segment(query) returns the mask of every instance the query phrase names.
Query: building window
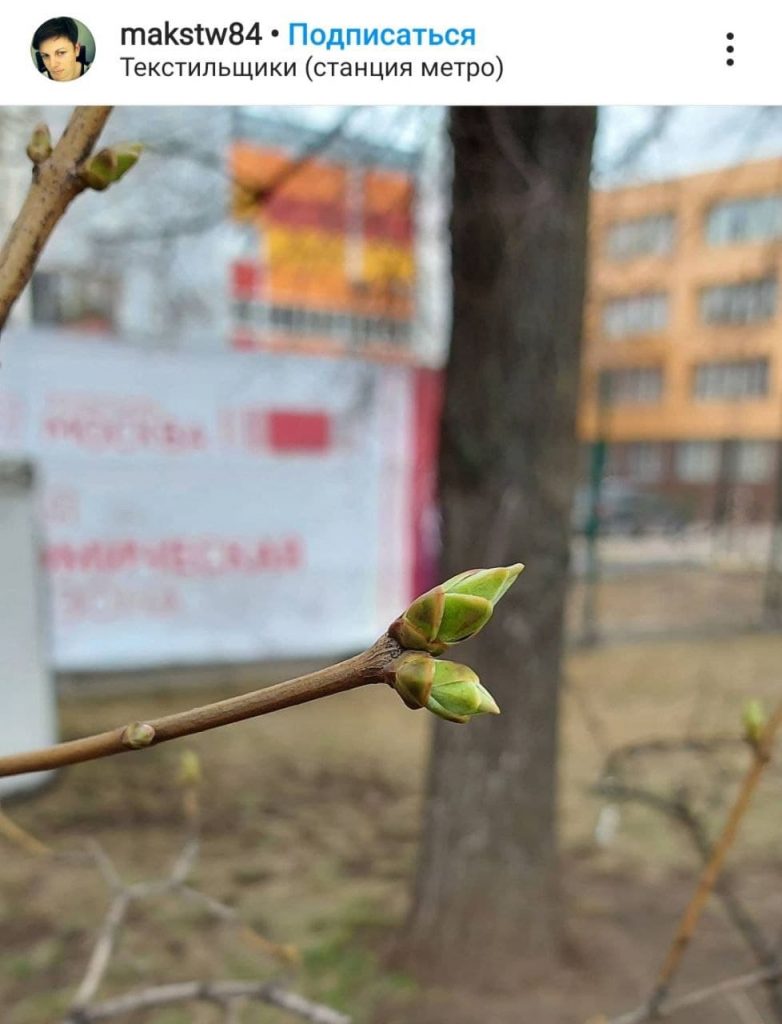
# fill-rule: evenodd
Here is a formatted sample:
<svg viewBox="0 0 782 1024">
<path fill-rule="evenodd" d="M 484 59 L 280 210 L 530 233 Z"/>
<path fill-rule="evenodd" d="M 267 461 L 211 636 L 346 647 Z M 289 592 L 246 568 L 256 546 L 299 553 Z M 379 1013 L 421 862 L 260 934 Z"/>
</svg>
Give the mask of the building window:
<svg viewBox="0 0 782 1024">
<path fill-rule="evenodd" d="M 35 271 L 31 283 L 32 319 L 35 324 L 60 325 L 99 330 L 112 330 L 115 323 L 118 289 L 115 277 L 78 270 L 59 271 Z"/>
<path fill-rule="evenodd" d="M 275 306 L 263 302 L 233 301 L 233 318 L 242 325 L 251 324 L 257 329 L 303 337 L 327 338 L 343 344 L 352 343 L 359 346 L 380 342 L 394 343 L 402 346 L 410 344 L 412 333 L 411 322 L 384 317 L 367 317 L 324 310 L 315 310 L 299 307 Z"/>
<path fill-rule="evenodd" d="M 692 483 L 711 483 L 716 480 L 719 469 L 720 452 L 718 442 L 714 441 L 689 441 L 679 443 L 675 450 L 675 462 L 676 474 L 681 481 Z"/>
<path fill-rule="evenodd" d="M 662 370 L 656 367 L 637 367 L 601 371 L 599 379 L 599 401 L 605 404 L 641 404 L 658 402 L 662 394 L 663 377 Z"/>
<path fill-rule="evenodd" d="M 770 441 L 743 440 L 737 443 L 735 464 L 737 481 L 743 483 L 760 484 L 768 482 L 772 478 L 775 461 L 775 444 Z"/>
<path fill-rule="evenodd" d="M 614 339 L 637 335 L 659 332 L 667 326 L 668 318 L 668 297 L 662 293 L 652 293 L 616 298 L 605 303 L 603 309 L 603 332 L 608 337 Z"/>
<path fill-rule="evenodd" d="M 776 314 L 777 282 L 773 277 L 739 283 L 703 288 L 700 295 L 701 317 L 705 323 L 742 325 L 770 320 Z"/>
<path fill-rule="evenodd" d="M 782 195 L 770 195 L 719 202 L 710 208 L 706 216 L 706 238 L 709 243 L 715 245 L 735 242 L 764 241 L 782 238 Z"/>
<path fill-rule="evenodd" d="M 707 363 L 696 366 L 693 384 L 693 393 L 696 398 L 710 400 L 739 400 L 764 396 L 768 394 L 769 380 L 769 364 L 767 359 L 756 359 L 740 361 Z"/>
<path fill-rule="evenodd" d="M 608 257 L 613 260 L 621 261 L 644 255 L 663 255 L 669 253 L 673 247 L 675 220 L 673 214 L 659 214 L 636 219 L 617 222 L 609 226 L 606 235 L 606 249 Z"/>
<path fill-rule="evenodd" d="M 656 442 L 637 442 L 628 444 L 626 458 L 627 472 L 632 479 L 643 483 L 651 483 L 661 481 L 663 474 L 663 449 L 661 444 Z"/>
</svg>

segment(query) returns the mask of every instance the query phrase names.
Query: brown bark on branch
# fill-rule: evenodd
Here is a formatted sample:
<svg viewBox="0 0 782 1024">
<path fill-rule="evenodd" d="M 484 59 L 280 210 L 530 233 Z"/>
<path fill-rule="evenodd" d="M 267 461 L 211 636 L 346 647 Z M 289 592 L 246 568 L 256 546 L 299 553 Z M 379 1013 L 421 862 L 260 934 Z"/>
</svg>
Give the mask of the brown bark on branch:
<svg viewBox="0 0 782 1024">
<path fill-rule="evenodd" d="M 383 672 L 403 651 L 396 641 L 385 634 L 368 650 L 351 659 L 311 674 L 204 706 L 143 722 L 137 722 L 102 733 L 37 750 L 0 757 L 0 777 L 48 770 L 149 746 L 215 728 L 314 700 L 371 683 L 387 682 Z"/>
<path fill-rule="evenodd" d="M 4 327 L 13 305 L 30 279 L 39 256 L 52 231 L 73 199 L 87 187 L 79 172 L 80 165 L 90 154 L 111 112 L 112 107 L 79 107 L 74 110 L 63 134 L 49 157 L 33 166 L 32 183 L 19 214 L 11 228 L 0 255 L 0 331 Z"/>
</svg>

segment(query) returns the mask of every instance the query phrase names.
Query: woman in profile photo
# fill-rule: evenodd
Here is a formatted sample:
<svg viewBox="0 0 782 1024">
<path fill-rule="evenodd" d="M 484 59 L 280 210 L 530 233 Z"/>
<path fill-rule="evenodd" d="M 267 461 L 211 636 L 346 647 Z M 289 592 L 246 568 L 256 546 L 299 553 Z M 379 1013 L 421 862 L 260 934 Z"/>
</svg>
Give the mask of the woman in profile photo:
<svg viewBox="0 0 782 1024">
<path fill-rule="evenodd" d="M 86 52 L 85 45 L 79 42 L 79 27 L 74 19 L 67 17 L 57 17 L 48 20 L 39 26 L 32 39 L 32 47 L 35 53 L 38 70 L 50 79 L 60 82 L 73 80 L 82 76 L 89 70 L 90 65 L 86 63 Z"/>
</svg>

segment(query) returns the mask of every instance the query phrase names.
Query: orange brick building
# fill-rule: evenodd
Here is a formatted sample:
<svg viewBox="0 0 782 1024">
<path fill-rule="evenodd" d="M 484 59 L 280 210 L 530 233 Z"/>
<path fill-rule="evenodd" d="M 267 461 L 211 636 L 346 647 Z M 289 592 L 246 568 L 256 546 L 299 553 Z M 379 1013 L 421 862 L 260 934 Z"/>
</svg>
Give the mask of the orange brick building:
<svg viewBox="0 0 782 1024">
<path fill-rule="evenodd" d="M 676 497 L 694 517 L 718 521 L 766 519 L 772 508 L 782 422 L 782 159 L 775 159 L 669 181 L 593 193 L 590 228 L 590 278 L 586 310 L 583 387 L 579 421 L 581 437 L 585 441 L 607 440 L 609 473 Z"/>
<path fill-rule="evenodd" d="M 409 359 L 415 302 L 414 209 L 415 187 L 410 156 L 353 139 L 323 153 L 307 151 L 307 134 L 301 130 L 289 139 L 271 124 L 261 126 L 256 138 L 234 140 L 230 169 L 234 183 L 233 216 L 248 232 L 244 252 L 233 264 L 232 300 L 233 344 L 238 349 L 277 349 Z"/>
</svg>

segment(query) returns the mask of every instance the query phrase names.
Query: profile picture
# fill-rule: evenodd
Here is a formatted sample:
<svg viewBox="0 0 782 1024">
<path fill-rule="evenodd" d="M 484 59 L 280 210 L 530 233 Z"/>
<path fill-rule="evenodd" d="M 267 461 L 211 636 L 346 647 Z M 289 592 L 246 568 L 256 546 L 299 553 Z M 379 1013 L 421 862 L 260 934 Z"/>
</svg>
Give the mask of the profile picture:
<svg viewBox="0 0 782 1024">
<path fill-rule="evenodd" d="M 95 42 L 91 32 L 82 22 L 67 16 L 62 16 L 49 19 L 38 26 L 32 38 L 31 47 L 32 56 L 38 72 L 54 81 L 65 82 L 80 78 L 88 71 L 95 57 Z"/>
</svg>

